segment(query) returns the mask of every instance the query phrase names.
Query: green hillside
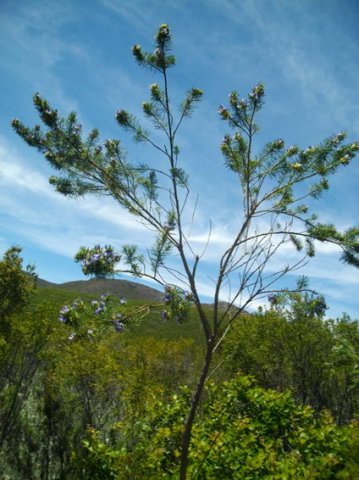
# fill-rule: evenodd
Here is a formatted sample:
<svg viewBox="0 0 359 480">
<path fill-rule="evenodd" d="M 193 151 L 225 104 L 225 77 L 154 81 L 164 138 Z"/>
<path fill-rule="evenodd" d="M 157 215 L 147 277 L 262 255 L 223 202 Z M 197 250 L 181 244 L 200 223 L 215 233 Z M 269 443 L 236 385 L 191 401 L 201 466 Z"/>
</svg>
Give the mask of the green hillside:
<svg viewBox="0 0 359 480">
<path fill-rule="evenodd" d="M 129 307 L 139 305 L 147 305 L 151 307 L 149 313 L 141 320 L 141 325 L 129 332 L 129 336 L 138 337 L 152 336 L 156 338 L 170 339 L 187 338 L 194 339 L 195 343 L 204 346 L 203 337 L 203 333 L 199 323 L 197 314 L 193 307 L 186 320 L 182 323 L 177 322 L 173 320 L 164 320 L 160 314 L 163 304 L 163 293 L 159 291 L 138 283 L 120 280 L 100 280 L 96 279 L 87 281 L 75 281 L 57 285 L 40 279 L 38 286 L 31 301 L 31 305 L 38 306 L 44 302 L 56 307 L 59 310 L 63 304 L 70 304 L 74 301 L 80 298 L 89 302 L 99 298 L 102 293 L 110 293 L 118 302 L 121 297 L 125 298 Z"/>
</svg>

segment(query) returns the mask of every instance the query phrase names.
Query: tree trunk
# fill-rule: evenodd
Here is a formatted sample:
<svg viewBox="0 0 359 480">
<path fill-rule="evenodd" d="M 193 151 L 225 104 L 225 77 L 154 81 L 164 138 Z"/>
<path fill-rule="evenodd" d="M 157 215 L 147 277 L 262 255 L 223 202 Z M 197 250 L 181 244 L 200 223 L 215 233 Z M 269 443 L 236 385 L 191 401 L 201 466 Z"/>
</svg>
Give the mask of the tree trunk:
<svg viewBox="0 0 359 480">
<path fill-rule="evenodd" d="M 186 421 L 182 437 L 181 461 L 180 470 L 180 480 L 186 480 L 187 475 L 188 459 L 192 428 L 204 387 L 205 382 L 207 378 L 212 358 L 214 345 L 213 338 L 209 338 L 207 345 L 207 351 L 204 364 L 198 381 L 194 395 L 192 399 L 191 406 Z"/>
</svg>

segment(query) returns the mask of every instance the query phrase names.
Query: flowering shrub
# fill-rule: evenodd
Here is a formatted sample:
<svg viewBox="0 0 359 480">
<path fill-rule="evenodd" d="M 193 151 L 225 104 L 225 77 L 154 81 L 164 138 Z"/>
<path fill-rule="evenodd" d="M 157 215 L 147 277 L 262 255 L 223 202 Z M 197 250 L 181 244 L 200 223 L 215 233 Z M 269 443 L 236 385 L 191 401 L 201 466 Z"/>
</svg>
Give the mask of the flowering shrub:
<svg viewBox="0 0 359 480">
<path fill-rule="evenodd" d="M 75 256 L 75 261 L 80 262 L 82 266 L 82 270 L 85 275 L 91 275 L 100 278 L 105 278 L 111 276 L 115 273 L 115 265 L 120 261 L 121 257 L 118 253 L 115 252 L 113 247 L 109 245 L 102 247 L 96 244 L 93 248 L 81 247 Z"/>
<path fill-rule="evenodd" d="M 171 285 L 167 284 L 165 287 L 165 291 L 164 302 L 167 308 L 161 311 L 161 315 L 163 319 L 170 319 L 172 318 L 177 321 L 181 322 L 185 320 L 190 306 L 193 298 L 191 293 L 183 290 L 178 287 Z"/>
<path fill-rule="evenodd" d="M 105 292 L 98 300 L 93 300 L 87 303 L 79 299 L 73 302 L 70 306 L 65 304 L 61 307 L 58 318 L 60 322 L 69 326 L 73 330 L 68 337 L 69 340 L 86 337 L 91 338 L 101 333 L 110 326 L 113 326 L 116 332 L 123 332 L 127 323 L 135 318 L 136 309 L 130 311 L 124 308 L 126 301 L 122 296 L 117 303 L 114 298 Z"/>
</svg>

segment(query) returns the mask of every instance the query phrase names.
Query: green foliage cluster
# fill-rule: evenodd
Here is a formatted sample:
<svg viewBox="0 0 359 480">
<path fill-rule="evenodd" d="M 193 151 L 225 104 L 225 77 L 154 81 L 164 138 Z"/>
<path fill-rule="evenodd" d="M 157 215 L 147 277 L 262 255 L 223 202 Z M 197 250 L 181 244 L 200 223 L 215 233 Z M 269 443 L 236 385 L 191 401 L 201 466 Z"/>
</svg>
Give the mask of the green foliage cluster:
<svg viewBox="0 0 359 480">
<path fill-rule="evenodd" d="M 244 315 L 233 327 L 222 350 L 227 372 L 235 373 L 239 370 L 248 375 L 253 375 L 262 387 L 280 390 L 291 389 L 295 397 L 301 404 L 310 405 L 317 410 L 329 409 L 339 423 L 346 422 L 359 413 L 359 329 L 358 322 L 353 322 L 346 316 L 336 321 L 323 319 L 323 315 L 315 315 L 319 300 L 308 295 L 295 294 L 287 308 L 273 307 L 269 310 L 250 315 Z"/>
<path fill-rule="evenodd" d="M 30 265 L 25 268 L 27 273 L 23 272 L 23 262 L 20 254 L 22 249 L 18 247 L 13 247 L 6 251 L 2 260 L 0 263 L 0 316 L 3 320 L 15 313 L 21 311 L 31 295 L 32 291 L 34 290 L 36 277 L 33 273 L 33 269 Z"/>
<path fill-rule="evenodd" d="M 352 453 L 358 450 L 358 438 L 355 424 L 339 429 L 327 412 L 317 416 L 310 407 L 297 405 L 290 394 L 259 388 L 250 377 L 235 376 L 230 381 L 208 384 L 206 388 L 206 400 L 193 431 L 188 470 L 190 478 L 203 480 L 220 478 L 244 480 L 281 479 L 351 479 L 358 474 L 358 465 Z M 82 472 L 86 478 L 147 479 L 177 478 L 179 469 L 180 444 L 183 419 L 188 408 L 189 390 L 184 388 L 179 395 L 174 395 L 168 403 L 156 402 L 134 428 L 138 442 L 130 448 L 121 442 L 116 450 L 100 440 L 96 432 L 90 430 L 86 441 L 87 455 Z M 127 426 L 120 423 L 115 427 L 122 431 Z"/>
<path fill-rule="evenodd" d="M 157 322 L 157 329 L 138 335 L 135 327 L 120 334 L 110 326 L 98 334 L 86 334 L 90 325 L 96 331 L 95 317 L 101 326 L 104 319 L 95 314 L 91 298 L 79 303 L 75 293 L 69 295 L 67 305 L 77 304 L 69 324 L 60 320 L 64 291 L 45 289 L 40 294 L 50 302 L 31 301 L 32 280 L 23 291 L 23 309 L 13 309 L 0 323 L 8 326 L 0 347 L 0 466 L 4 479 L 110 479 L 177 478 L 179 473 L 182 428 L 203 356 L 203 337 L 196 342 L 187 337 L 199 320 L 192 310 L 185 323 L 160 318 L 160 304 L 150 322 Z M 194 425 L 189 458 L 188 472 L 191 478 L 276 479 L 354 479 L 359 472 L 356 454 L 359 450 L 357 418 L 359 334 L 358 324 L 345 317 L 339 321 L 326 321 L 312 310 L 316 304 L 310 296 L 295 295 L 284 307 L 279 302 L 263 313 L 241 316 L 237 326 L 232 328 L 226 347 L 218 350 L 211 380 L 207 382 L 197 421 Z M 0 280 L 9 286 L 16 276 L 18 288 L 31 278 L 23 272 L 20 251 L 15 255 L 5 255 L 0 265 Z M 116 307 L 136 312 L 145 306 L 130 303 L 124 306 L 119 303 Z M 78 333 L 76 339 L 68 336 L 75 328 Z M 317 385 L 321 386 L 323 395 L 318 397 Z M 304 369 L 305 383 L 298 380 Z M 171 338 L 170 329 L 176 329 L 176 336 Z M 305 398 L 300 389 L 304 384 L 306 388 Z M 138 331 L 146 329 L 146 320 Z"/>
</svg>

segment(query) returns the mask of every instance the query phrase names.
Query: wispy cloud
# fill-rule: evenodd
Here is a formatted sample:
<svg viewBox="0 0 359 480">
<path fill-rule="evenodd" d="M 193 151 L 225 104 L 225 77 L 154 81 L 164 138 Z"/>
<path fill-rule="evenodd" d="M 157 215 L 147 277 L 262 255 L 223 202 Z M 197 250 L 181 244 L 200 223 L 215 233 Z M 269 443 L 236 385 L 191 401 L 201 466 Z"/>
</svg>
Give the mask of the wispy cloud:
<svg viewBox="0 0 359 480">
<path fill-rule="evenodd" d="M 236 24 L 238 29 L 246 31 L 252 43 L 244 45 L 251 56 L 259 54 L 259 63 L 262 67 L 267 63 L 267 73 L 271 72 L 277 77 L 273 80 L 281 82 L 280 77 L 287 80 L 290 92 L 294 92 L 303 109 L 308 109 L 323 122 L 336 123 L 358 135 L 359 131 L 359 116 L 356 99 L 359 93 L 357 80 L 359 72 L 358 62 L 353 62 L 354 58 L 358 59 L 357 39 L 348 36 L 347 32 L 334 23 L 334 19 L 325 12 L 319 17 L 314 15 L 311 2 L 289 3 L 281 0 L 265 3 L 258 1 L 243 1 L 239 7 L 238 3 L 225 0 L 213 0 L 213 4 L 225 14 L 229 24 Z M 243 54 L 241 44 L 238 49 L 221 43 L 221 52 L 227 51 L 228 66 L 248 60 Z M 335 1 L 329 8 L 332 15 L 335 11 Z M 337 75 L 339 67 L 342 73 Z M 326 48 L 324 56 L 322 48 Z M 345 48 L 340 47 L 345 43 Z M 249 71 L 254 72 L 252 67 Z"/>
<path fill-rule="evenodd" d="M 26 165 L 18 154 L 10 149 L 5 148 L 3 142 L 0 154 L 0 166 L 2 173 L 0 180 L 1 189 L 0 200 L 0 210 L 7 219 L 7 227 L 41 245 L 45 246 L 49 249 L 53 248 L 56 253 L 63 251 L 74 253 L 74 243 L 78 249 L 79 244 L 93 243 L 103 241 L 107 243 L 111 241 L 127 243 L 129 238 L 143 246 L 145 228 L 135 218 L 118 206 L 111 200 L 88 197 L 80 200 L 76 200 L 62 196 L 54 191 L 43 174 Z M 103 229 L 107 223 L 107 233 L 102 236 L 95 224 L 101 224 Z M 112 229 L 113 235 L 108 234 Z"/>
<path fill-rule="evenodd" d="M 115 13 L 123 19 L 137 31 L 137 33 L 147 39 L 152 37 L 154 29 L 161 23 L 166 22 L 165 18 L 162 19 L 158 17 L 158 11 L 163 10 L 163 2 L 160 0 L 154 0 L 150 3 L 142 0 L 138 0 L 135 2 L 126 0 L 119 2 L 115 0 L 100 0 L 104 7 L 108 8 L 112 14 Z M 165 6 L 167 12 L 162 15 L 168 15 L 168 9 L 172 10 L 177 7 L 174 1 Z"/>
</svg>

